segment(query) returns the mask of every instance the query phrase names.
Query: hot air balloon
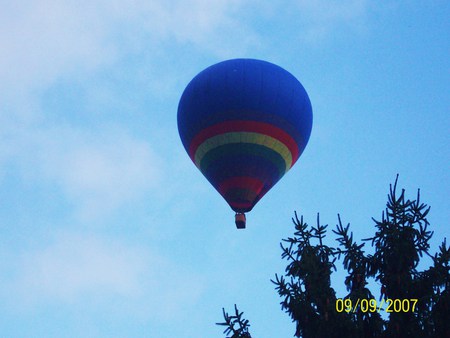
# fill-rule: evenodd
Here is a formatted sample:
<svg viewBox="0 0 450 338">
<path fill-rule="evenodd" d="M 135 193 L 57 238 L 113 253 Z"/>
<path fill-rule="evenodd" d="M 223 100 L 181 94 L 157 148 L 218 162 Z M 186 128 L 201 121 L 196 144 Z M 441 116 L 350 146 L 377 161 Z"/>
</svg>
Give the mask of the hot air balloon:
<svg viewBox="0 0 450 338">
<path fill-rule="evenodd" d="M 232 59 L 215 64 L 205 69 L 192 79 L 185 89 L 179 102 L 177 119 L 180 138 L 190 158 L 216 190 L 220 193 L 236 214 L 235 219 L 237 228 L 245 228 L 245 213 L 250 212 L 255 205 L 281 178 L 296 162 L 305 148 L 310 136 L 312 125 L 312 110 L 309 98 L 302 84 L 291 73 L 276 65 L 265 61 L 252 59 Z"/>
</svg>

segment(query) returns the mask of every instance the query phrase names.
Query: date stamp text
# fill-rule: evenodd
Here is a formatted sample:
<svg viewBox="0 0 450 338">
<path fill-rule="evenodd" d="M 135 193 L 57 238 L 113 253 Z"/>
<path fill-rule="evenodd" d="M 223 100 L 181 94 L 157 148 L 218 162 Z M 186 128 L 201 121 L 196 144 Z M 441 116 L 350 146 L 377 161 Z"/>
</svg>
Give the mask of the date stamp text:
<svg viewBox="0 0 450 338">
<path fill-rule="evenodd" d="M 384 311 L 388 313 L 397 312 L 395 313 L 404 312 L 414 312 L 418 301 L 418 299 L 382 299 L 379 303 L 375 298 L 369 299 L 359 299 L 355 302 L 348 298 L 346 299 L 338 298 L 336 301 L 336 312 L 342 312 L 344 311 L 348 313 L 353 312 L 357 312 L 358 308 L 359 308 L 361 312 L 379 312 Z"/>
</svg>

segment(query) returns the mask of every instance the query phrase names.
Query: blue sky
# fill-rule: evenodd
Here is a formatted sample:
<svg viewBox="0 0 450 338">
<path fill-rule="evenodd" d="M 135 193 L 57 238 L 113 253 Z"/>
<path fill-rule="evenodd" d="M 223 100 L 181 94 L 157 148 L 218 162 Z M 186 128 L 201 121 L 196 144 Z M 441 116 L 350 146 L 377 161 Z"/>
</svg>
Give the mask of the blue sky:
<svg viewBox="0 0 450 338">
<path fill-rule="evenodd" d="M 221 328 L 213 324 L 222 320 L 222 306 L 231 311 L 235 302 L 251 322 L 254 337 L 292 337 L 295 327 L 280 309 L 278 297 L 269 279 L 284 271 L 279 241 L 292 234 L 291 218 L 295 210 L 313 224 L 319 211 L 322 222 L 334 228 L 339 212 L 345 222 L 350 222 L 356 238 L 366 238 L 374 232 L 371 217 L 380 218 L 389 186 L 400 173 L 399 184 L 412 199 L 420 187 L 423 200 L 432 206 L 429 218 L 434 235 L 431 252 L 435 252 L 443 237 L 448 236 L 450 147 L 449 136 L 450 6 L 447 1 L 366 1 L 362 0 L 281 2 L 247 0 L 185 1 L 68 1 L 37 0 L 33 1 L 1 1 L 0 22 L 0 263 L 0 326 L 3 337 L 221 337 Z M 236 231 L 231 210 L 197 170 L 184 151 L 177 132 L 176 115 L 178 101 L 186 84 L 201 70 L 214 63 L 234 57 L 259 58 L 275 63 L 292 72 L 304 85 L 313 104 L 314 122 L 310 143 L 295 167 L 266 195 L 248 216 L 246 231 Z M 342 271 L 333 278 L 339 296 L 345 296 Z"/>
</svg>

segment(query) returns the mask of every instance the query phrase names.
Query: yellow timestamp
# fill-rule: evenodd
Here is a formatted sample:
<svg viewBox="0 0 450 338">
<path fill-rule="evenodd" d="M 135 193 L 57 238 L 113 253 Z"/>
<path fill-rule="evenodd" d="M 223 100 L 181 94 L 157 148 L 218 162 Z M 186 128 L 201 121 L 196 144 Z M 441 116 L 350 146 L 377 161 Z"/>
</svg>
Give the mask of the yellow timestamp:
<svg viewBox="0 0 450 338">
<path fill-rule="evenodd" d="M 379 302 L 375 299 L 357 299 L 355 303 L 351 299 L 347 298 L 346 299 L 338 298 L 336 301 L 336 312 L 342 312 L 344 311 L 348 313 L 352 312 L 356 312 L 359 308 L 361 312 L 379 312 L 384 311 L 389 313 L 396 312 L 396 313 L 403 312 L 414 312 L 418 301 L 418 299 L 383 299 Z"/>
</svg>

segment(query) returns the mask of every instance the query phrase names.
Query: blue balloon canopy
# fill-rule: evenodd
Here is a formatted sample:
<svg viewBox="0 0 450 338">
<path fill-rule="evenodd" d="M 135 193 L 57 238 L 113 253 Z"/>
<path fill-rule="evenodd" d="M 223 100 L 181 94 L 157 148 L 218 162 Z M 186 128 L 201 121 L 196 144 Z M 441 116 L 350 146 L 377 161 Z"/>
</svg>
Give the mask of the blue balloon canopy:
<svg viewBox="0 0 450 338">
<path fill-rule="evenodd" d="M 277 65 L 264 61 L 252 59 L 233 59 L 218 63 L 207 68 L 194 77 L 183 92 L 178 108 L 178 129 L 183 145 L 194 163 L 208 180 L 223 197 L 234 211 L 241 213 L 250 211 L 254 206 L 280 179 L 295 163 L 304 150 L 309 139 L 312 126 L 312 110 L 309 98 L 302 84 L 291 74 Z"/>
</svg>

